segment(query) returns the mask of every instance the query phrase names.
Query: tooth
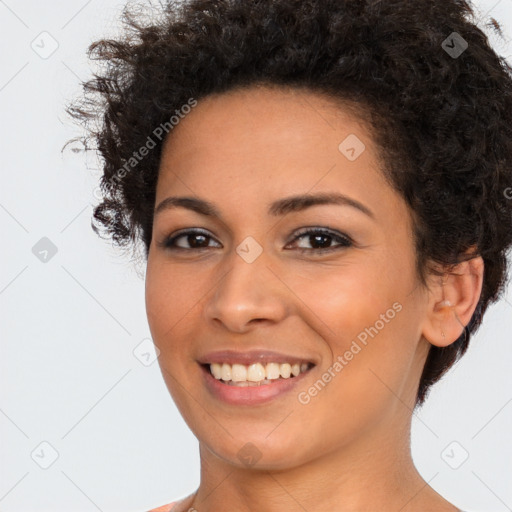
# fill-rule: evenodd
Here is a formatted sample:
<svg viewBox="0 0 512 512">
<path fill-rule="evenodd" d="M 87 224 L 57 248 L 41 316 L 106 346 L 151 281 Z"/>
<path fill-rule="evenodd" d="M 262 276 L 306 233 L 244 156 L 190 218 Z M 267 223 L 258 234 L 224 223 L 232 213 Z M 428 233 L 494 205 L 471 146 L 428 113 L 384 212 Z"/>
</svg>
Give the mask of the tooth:
<svg viewBox="0 0 512 512">
<path fill-rule="evenodd" d="M 277 379 L 280 377 L 280 365 L 277 363 L 268 363 L 266 366 L 266 377 L 268 380 L 272 380 Z"/>
<path fill-rule="evenodd" d="M 245 365 L 237 364 L 233 364 L 231 374 L 232 380 L 236 382 L 245 381 L 247 380 L 247 369 Z"/>
<path fill-rule="evenodd" d="M 221 368 L 222 374 L 222 380 L 226 381 L 230 381 L 232 377 L 231 365 L 224 363 Z"/>
<path fill-rule="evenodd" d="M 285 363 L 280 365 L 280 373 L 281 377 L 285 378 L 289 378 L 291 374 L 291 366 L 289 363 Z"/>
<path fill-rule="evenodd" d="M 247 370 L 247 380 L 249 381 L 256 382 L 261 381 L 266 378 L 265 377 L 265 369 L 263 365 L 259 363 L 255 363 L 250 365 Z"/>
<path fill-rule="evenodd" d="M 292 375 L 295 377 L 309 369 L 309 363 L 293 363 L 295 364 L 283 363 L 283 364 L 272 362 L 265 365 L 258 363 L 254 363 L 248 366 L 241 364 L 212 363 L 209 365 L 211 374 L 217 379 L 220 379 L 226 382 L 232 381 L 237 383 L 246 382 L 254 383 L 258 385 L 263 381 L 277 380 L 281 377 L 287 379 Z"/>
<path fill-rule="evenodd" d="M 222 367 L 220 364 L 216 363 L 212 363 L 211 365 L 210 363 L 210 370 L 213 375 L 216 379 L 221 379 L 222 377 Z"/>
</svg>

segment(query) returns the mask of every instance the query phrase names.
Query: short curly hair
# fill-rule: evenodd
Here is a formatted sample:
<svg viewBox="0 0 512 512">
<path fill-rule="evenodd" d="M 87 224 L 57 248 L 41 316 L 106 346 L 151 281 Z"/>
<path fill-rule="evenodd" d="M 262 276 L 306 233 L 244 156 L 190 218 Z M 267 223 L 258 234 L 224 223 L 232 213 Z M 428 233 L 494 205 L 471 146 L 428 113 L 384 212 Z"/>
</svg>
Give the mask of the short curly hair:
<svg viewBox="0 0 512 512">
<path fill-rule="evenodd" d="M 448 273 L 456 263 L 481 255 L 485 265 L 483 288 L 475 312 L 459 338 L 446 348 L 431 346 L 420 381 L 415 405 L 423 404 L 429 389 L 467 349 L 471 334 L 477 329 L 489 304 L 498 301 L 507 281 L 507 250 L 512 244 L 512 67 L 492 49 L 486 34 L 476 25 L 474 7 L 466 0 L 193 0 L 167 3 L 148 21 L 142 11 L 125 6 L 122 15 L 124 31 L 115 39 L 103 39 L 90 44 L 88 58 L 100 61 L 101 72 L 82 84 L 85 92 L 65 109 L 86 129 L 85 146 L 100 152 L 102 158 L 101 203 L 94 208 L 92 227 L 98 235 L 102 226 L 119 248 L 143 242 L 147 259 L 151 242 L 156 186 L 164 136 L 151 138 L 155 147 L 135 162 L 134 151 L 146 145 L 157 127 L 172 135 L 170 117 L 183 111 L 183 106 L 209 95 L 261 84 L 280 88 L 300 88 L 329 97 L 356 110 L 372 132 L 383 163 L 383 174 L 409 205 L 413 218 L 417 270 L 423 284 L 428 271 L 434 272 L 438 263 Z M 494 28 L 501 34 L 499 23 L 493 19 Z"/>
</svg>

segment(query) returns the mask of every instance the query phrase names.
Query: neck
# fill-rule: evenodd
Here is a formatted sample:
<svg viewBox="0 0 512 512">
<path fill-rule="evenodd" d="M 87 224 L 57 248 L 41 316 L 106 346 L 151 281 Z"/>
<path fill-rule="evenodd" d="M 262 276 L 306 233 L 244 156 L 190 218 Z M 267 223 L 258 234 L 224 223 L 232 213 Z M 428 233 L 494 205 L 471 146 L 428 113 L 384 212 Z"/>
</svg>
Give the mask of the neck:
<svg viewBox="0 0 512 512">
<path fill-rule="evenodd" d="M 453 512 L 457 510 L 431 489 L 418 473 L 413 463 L 410 451 L 410 420 L 406 428 L 387 430 L 369 434 L 350 444 L 294 467 L 271 470 L 241 467 L 215 455 L 204 445 L 200 444 L 201 465 L 201 482 L 193 502 L 195 508 L 201 512 L 212 512 L 220 510 L 275 512 L 287 510 L 365 511 L 369 510 L 410 512 L 426 510 L 435 505 L 435 510 Z M 394 439 L 389 439 L 389 432 L 396 434 Z"/>
</svg>

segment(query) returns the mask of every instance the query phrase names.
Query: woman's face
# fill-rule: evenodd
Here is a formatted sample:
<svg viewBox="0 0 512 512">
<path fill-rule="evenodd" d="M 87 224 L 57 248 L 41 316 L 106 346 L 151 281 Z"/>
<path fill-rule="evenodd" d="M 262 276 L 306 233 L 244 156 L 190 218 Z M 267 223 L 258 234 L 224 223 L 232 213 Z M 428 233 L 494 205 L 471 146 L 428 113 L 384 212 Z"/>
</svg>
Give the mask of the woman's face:
<svg viewBox="0 0 512 512">
<path fill-rule="evenodd" d="M 422 334 L 428 295 L 416 278 L 411 216 L 402 198 L 384 181 L 373 142 L 365 126 L 329 100 L 310 92 L 254 88 L 205 98 L 176 125 L 164 145 L 156 196 L 154 225 L 146 276 L 146 307 L 152 338 L 160 351 L 159 362 L 165 382 L 185 420 L 202 445 L 225 461 L 240 466 L 257 462 L 259 467 L 286 469 L 363 442 L 368 448 L 402 435 L 410 417 L 428 345 Z M 232 386 L 210 375 L 204 363 L 231 363 L 215 369 L 225 378 L 244 379 L 244 366 L 249 367 L 249 379 L 255 382 L 268 375 L 270 384 Z M 157 207 L 170 196 L 191 198 L 212 208 L 193 208 L 192 202 Z M 294 196 L 339 195 L 339 202 L 289 201 Z M 287 361 L 295 372 L 301 363 L 315 364 L 311 369 L 285 380 Z M 164 247 L 165 240 L 180 231 L 180 236 Z"/>
</svg>

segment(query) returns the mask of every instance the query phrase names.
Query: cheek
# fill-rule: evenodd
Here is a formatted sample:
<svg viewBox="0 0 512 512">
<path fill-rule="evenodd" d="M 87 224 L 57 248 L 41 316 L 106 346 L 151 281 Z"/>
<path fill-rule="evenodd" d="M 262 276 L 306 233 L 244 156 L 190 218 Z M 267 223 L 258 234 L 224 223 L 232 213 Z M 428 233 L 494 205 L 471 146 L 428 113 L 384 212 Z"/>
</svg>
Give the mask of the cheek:
<svg viewBox="0 0 512 512">
<path fill-rule="evenodd" d="M 301 421 L 301 430 L 305 432 L 304 446 L 314 446 L 316 450 L 329 452 L 336 443 L 345 444 L 358 437 L 363 430 L 387 418 L 391 421 L 396 414 L 407 410 L 401 402 L 408 402 L 412 363 L 415 352 L 414 333 L 409 324 L 411 314 L 400 301 L 383 300 L 379 303 L 363 298 L 356 303 L 354 296 L 351 301 L 342 302 L 346 307 L 341 310 L 333 308 L 330 315 L 326 315 L 335 334 L 327 333 L 324 339 L 331 356 L 322 362 L 322 367 L 308 387 L 299 390 L 298 405 Z M 323 436 L 316 435 L 320 430 Z"/>
<path fill-rule="evenodd" d="M 149 257 L 146 275 L 145 296 L 146 312 L 151 331 L 157 344 L 162 345 L 161 350 L 165 348 L 187 322 L 187 318 L 195 309 L 200 306 L 199 301 L 205 290 L 199 286 L 197 278 L 192 275 L 179 265 L 172 265 L 167 262 L 161 262 L 155 257 Z"/>
<path fill-rule="evenodd" d="M 407 273 L 403 272 L 400 276 L 391 274 L 385 267 L 378 262 L 354 257 L 353 261 L 345 260 L 342 264 L 319 267 L 314 271 L 313 275 L 299 272 L 295 273 L 295 277 L 290 276 L 293 281 L 293 290 L 306 305 L 317 319 L 318 327 L 324 336 L 331 340 L 330 345 L 334 348 L 344 351 L 347 340 L 357 337 L 366 328 L 378 322 L 378 330 L 383 330 L 383 322 L 395 319 L 397 306 L 393 310 L 393 304 L 402 301 L 409 288 Z M 385 320 L 380 320 L 383 314 Z"/>
<path fill-rule="evenodd" d="M 161 348 L 162 342 L 162 336 L 164 332 L 172 327 L 172 319 L 168 314 L 169 310 L 172 311 L 172 299 L 174 295 L 169 285 L 166 274 L 153 266 L 149 265 L 146 275 L 145 296 L 146 312 L 153 339 L 157 345 Z"/>
<path fill-rule="evenodd" d="M 149 255 L 148 260 L 145 288 L 145 301 L 147 318 L 152 338 L 160 352 L 157 360 L 161 370 L 162 376 L 170 394 L 182 414 L 187 415 L 190 407 L 184 387 L 188 386 L 186 379 L 189 377 L 189 371 L 195 363 L 190 362 L 187 352 L 179 347 L 185 348 L 186 342 L 190 335 L 191 311 L 196 300 L 188 300 L 191 294 L 190 287 L 185 286 L 183 273 L 174 266 L 159 261 Z"/>
<path fill-rule="evenodd" d="M 377 401 L 384 402 L 394 397 L 392 390 L 399 392 L 408 378 L 419 337 L 419 309 L 414 307 L 416 297 L 410 292 L 415 286 L 413 267 L 405 261 L 400 269 L 384 257 L 379 261 L 351 262 L 337 268 L 326 269 L 323 275 L 317 272 L 314 280 L 301 280 L 300 276 L 296 278 L 294 289 L 299 297 L 306 297 L 305 302 L 314 314 L 316 331 L 321 334 L 324 346 L 323 354 L 328 353 L 323 362 L 324 379 L 334 384 L 328 384 L 329 392 L 324 391 L 326 400 L 321 399 L 317 402 L 348 404 L 362 408 L 366 403 L 368 415 Z"/>
</svg>

